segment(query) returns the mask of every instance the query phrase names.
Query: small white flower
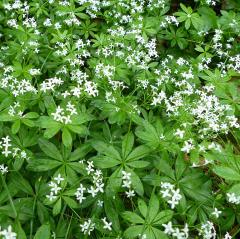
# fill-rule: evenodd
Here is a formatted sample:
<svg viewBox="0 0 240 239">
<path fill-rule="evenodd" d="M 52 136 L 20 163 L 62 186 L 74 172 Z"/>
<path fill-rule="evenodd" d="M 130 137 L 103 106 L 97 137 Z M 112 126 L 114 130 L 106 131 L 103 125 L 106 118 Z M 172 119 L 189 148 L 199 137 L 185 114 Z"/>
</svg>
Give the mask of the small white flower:
<svg viewBox="0 0 240 239">
<path fill-rule="evenodd" d="M 221 211 L 216 208 L 214 208 L 214 210 L 211 214 L 215 216 L 217 218 L 219 218 L 219 215 L 223 212 Z"/>
<path fill-rule="evenodd" d="M 104 227 L 103 228 L 111 231 L 113 229 L 111 228 L 112 222 L 108 222 L 106 221 L 106 217 L 102 218 L 104 219 L 100 219 L 103 221 L 104 225 Z"/>
<path fill-rule="evenodd" d="M 57 184 L 60 184 L 62 180 L 63 182 L 64 180 L 64 178 L 60 175 L 62 174 L 58 174 L 58 176 L 53 178 L 55 179 L 53 180 L 57 181 Z"/>
</svg>

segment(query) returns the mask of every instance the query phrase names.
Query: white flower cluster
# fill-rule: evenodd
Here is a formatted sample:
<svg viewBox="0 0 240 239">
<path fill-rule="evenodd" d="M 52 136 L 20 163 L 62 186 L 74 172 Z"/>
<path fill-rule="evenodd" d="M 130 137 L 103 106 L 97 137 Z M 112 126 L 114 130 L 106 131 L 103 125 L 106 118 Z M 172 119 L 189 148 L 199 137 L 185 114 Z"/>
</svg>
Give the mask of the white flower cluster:
<svg viewBox="0 0 240 239">
<path fill-rule="evenodd" d="M 2 154 L 6 157 L 10 156 L 10 155 L 14 158 L 19 159 L 19 158 L 28 160 L 29 158 L 25 150 L 21 150 L 20 148 L 16 147 L 12 147 L 11 140 L 9 136 L 7 136 L 0 139 L 0 149 L 2 150 Z"/>
<path fill-rule="evenodd" d="M 215 239 L 216 237 L 216 231 L 214 226 L 212 222 L 208 221 L 206 223 L 202 223 L 201 228 L 199 230 L 199 235 L 202 236 L 203 239 Z"/>
<path fill-rule="evenodd" d="M 56 108 L 56 112 L 50 114 L 53 116 L 53 119 L 59 122 L 66 124 L 71 124 L 72 122 L 71 116 L 77 114 L 77 110 L 75 106 L 76 105 L 71 104 L 71 102 L 68 102 L 68 103 L 65 109 L 59 106 Z"/>
<path fill-rule="evenodd" d="M 23 111 L 22 110 L 19 102 L 14 102 L 14 104 L 9 106 L 8 114 L 11 116 L 20 116 L 20 118 L 23 114 Z"/>
<path fill-rule="evenodd" d="M 239 73 L 240 73 L 240 54 L 237 55 L 233 57 L 230 57 L 229 59 L 230 63 L 228 64 L 228 68 L 232 69 Z"/>
<path fill-rule="evenodd" d="M 169 224 L 162 224 L 162 225 L 164 228 L 164 233 L 175 238 L 180 239 L 187 239 L 189 236 L 189 231 L 188 224 L 185 224 L 184 228 L 180 229 L 176 227 L 174 229 L 171 221 L 169 222 L 167 223 Z"/>
<path fill-rule="evenodd" d="M 17 234 L 16 233 L 12 231 L 12 227 L 10 224 L 7 229 L 2 230 L 0 226 L 0 238 L 2 235 L 3 239 L 15 239 L 17 238 Z"/>
<path fill-rule="evenodd" d="M 65 82 L 60 78 L 55 77 L 47 79 L 40 84 L 40 91 L 46 92 L 49 91 L 54 91 L 56 87 L 57 87 L 63 84 Z"/>
<path fill-rule="evenodd" d="M 104 191 L 104 184 L 103 180 L 102 171 L 98 169 L 96 170 L 95 171 L 93 163 L 92 161 L 88 161 L 87 164 L 88 164 L 86 168 L 88 175 L 90 175 L 92 178 L 93 185 L 88 188 L 85 188 L 82 183 L 80 185 L 75 193 L 76 199 L 80 202 L 78 203 L 82 203 L 86 198 L 84 195 L 85 192 L 91 194 L 92 197 L 95 197 L 99 192 L 103 193 Z"/>
<path fill-rule="evenodd" d="M 182 197 L 179 189 L 175 189 L 175 186 L 173 184 L 166 182 L 161 182 L 161 193 L 163 198 L 166 199 L 167 199 L 167 201 L 170 205 L 173 210 L 177 204 L 178 206 L 178 204 Z"/>
<path fill-rule="evenodd" d="M 239 196 L 234 193 L 227 193 L 226 196 L 227 194 L 227 199 L 230 203 L 237 204 L 237 205 L 240 204 L 240 196 Z"/>
<path fill-rule="evenodd" d="M 115 70 L 115 67 L 110 65 L 105 65 L 102 63 L 100 63 L 96 65 L 95 72 L 97 77 L 99 78 L 106 77 L 109 81 L 112 77 L 113 78 Z"/>
<path fill-rule="evenodd" d="M 84 235 L 86 234 L 90 235 L 91 233 L 95 228 L 95 222 L 94 224 L 90 218 L 82 224 L 80 224 L 81 230 L 84 234 Z"/>
<path fill-rule="evenodd" d="M 198 91 L 200 98 L 197 99 L 193 104 L 193 106 L 191 110 L 192 115 L 196 118 L 195 119 L 194 125 L 199 125 L 200 123 L 205 126 L 205 127 L 199 130 L 199 132 L 202 136 L 203 137 L 209 133 L 210 132 L 218 133 L 220 132 L 227 133 L 229 129 L 230 128 L 234 127 L 235 128 L 239 128 L 239 124 L 237 122 L 237 118 L 233 115 L 227 115 L 227 111 L 231 110 L 230 109 L 229 105 L 225 105 L 221 104 L 218 98 L 203 91 Z"/>
<path fill-rule="evenodd" d="M 0 171 L 2 175 L 6 174 L 8 171 L 8 167 L 3 164 L 1 164 L 0 167 Z"/>
<path fill-rule="evenodd" d="M 185 140 L 183 147 L 181 149 L 182 152 L 188 153 L 196 147 L 193 145 L 193 141 L 194 140 L 190 139 L 186 141 Z"/>
<path fill-rule="evenodd" d="M 216 5 L 216 1 L 214 0 L 206 0 L 206 4 L 214 6 Z"/>
<path fill-rule="evenodd" d="M 131 173 L 124 171 L 122 171 L 122 187 L 126 188 L 129 190 L 124 193 L 126 194 L 128 198 L 136 196 L 135 195 L 135 193 L 133 189 L 131 189 L 132 185 L 131 187 L 132 183 L 131 178 Z"/>
<path fill-rule="evenodd" d="M 65 180 L 64 179 L 61 175 L 62 174 L 58 174 L 58 176 L 57 177 L 53 177 L 55 178 L 48 184 L 51 189 L 50 190 L 50 194 L 45 196 L 51 201 L 53 201 L 57 198 L 58 194 L 62 189 L 62 187 L 60 187 L 61 182 Z"/>
<path fill-rule="evenodd" d="M 11 153 L 12 155 L 12 151 L 10 149 L 11 145 L 12 146 L 10 137 L 8 136 L 4 137 L 0 140 L 0 149 L 2 150 L 2 154 L 6 157 L 8 157 Z"/>
<path fill-rule="evenodd" d="M 31 85 L 30 81 L 26 80 L 27 79 L 19 80 L 18 80 L 9 75 L 8 76 L 4 75 L 0 80 L 0 88 L 6 89 L 10 91 L 15 97 L 21 95 L 23 95 L 29 92 L 36 94 L 37 92 L 37 90 Z"/>
</svg>

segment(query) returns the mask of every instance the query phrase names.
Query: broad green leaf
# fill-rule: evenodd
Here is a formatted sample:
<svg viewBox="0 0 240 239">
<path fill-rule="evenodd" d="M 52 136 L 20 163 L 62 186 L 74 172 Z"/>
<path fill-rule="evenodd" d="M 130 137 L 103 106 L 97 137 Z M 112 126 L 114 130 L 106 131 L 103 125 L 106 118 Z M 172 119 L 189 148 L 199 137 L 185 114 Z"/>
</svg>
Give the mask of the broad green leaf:
<svg viewBox="0 0 240 239">
<path fill-rule="evenodd" d="M 78 134 L 83 135 L 88 135 L 89 133 L 89 131 L 86 126 L 82 125 L 67 125 L 67 128 L 71 131 Z"/>
<path fill-rule="evenodd" d="M 143 158 L 147 155 L 148 155 L 150 151 L 149 147 L 145 146 L 146 145 L 141 145 L 134 149 L 133 150 L 128 156 L 126 160 L 127 161 L 133 161 Z"/>
<path fill-rule="evenodd" d="M 123 158 L 126 158 L 131 151 L 134 143 L 134 136 L 132 132 L 130 132 L 126 134 L 123 139 L 122 144 L 122 154 Z"/>
<path fill-rule="evenodd" d="M 45 225 L 47 224 L 43 225 L 40 227 L 38 229 L 34 237 L 34 239 L 44 239 L 42 238 L 46 239 L 50 239 L 51 237 L 50 225 Z"/>
<path fill-rule="evenodd" d="M 149 202 L 148 212 L 148 216 L 147 218 L 148 222 L 152 222 L 156 216 L 159 210 L 159 201 L 158 197 L 154 194 L 152 194 L 150 199 Z"/>
<path fill-rule="evenodd" d="M 119 221 L 118 214 L 114 205 L 112 201 L 113 199 L 113 197 L 106 194 L 104 196 L 104 207 L 106 215 L 108 219 L 108 220 L 112 222 L 113 229 L 117 231 L 121 230 L 120 229 L 120 225 Z"/>
<path fill-rule="evenodd" d="M 144 224 L 144 219 L 140 217 L 140 216 L 133 212 L 129 211 L 126 211 L 121 214 L 123 218 L 123 219 L 135 224 Z"/>
<path fill-rule="evenodd" d="M 90 159 L 95 163 L 93 164 L 97 166 L 95 167 L 104 168 L 111 168 L 121 163 L 117 160 L 116 159 L 105 156 L 97 156 Z"/>
<path fill-rule="evenodd" d="M 27 167 L 28 170 L 36 172 L 47 171 L 55 168 L 60 166 L 62 163 L 60 161 L 49 159 L 45 159 L 40 158 L 36 159 L 33 159 L 29 160 L 29 163 Z"/>
<path fill-rule="evenodd" d="M 146 167 L 151 163 L 147 161 L 143 161 L 137 160 L 139 161 L 127 162 L 128 167 L 129 166 L 135 168 L 144 168 Z"/>
<path fill-rule="evenodd" d="M 53 210 L 53 216 L 59 215 L 58 214 L 61 212 L 61 208 L 62 202 L 60 197 L 54 205 Z"/>
<path fill-rule="evenodd" d="M 213 170 L 215 174 L 216 173 L 219 176 L 227 180 L 236 181 L 240 181 L 240 174 L 233 169 L 229 167 L 225 166 L 215 166 Z"/>
<path fill-rule="evenodd" d="M 129 168 L 128 167 L 126 171 L 130 172 L 131 174 L 132 186 L 134 190 L 138 194 L 141 196 L 143 196 L 144 192 L 143 184 L 142 183 L 139 177 L 134 171 Z"/>
<path fill-rule="evenodd" d="M 143 217 L 146 218 L 147 212 L 148 210 L 147 205 L 144 200 L 139 198 L 138 201 L 138 208 Z"/>
<path fill-rule="evenodd" d="M 20 120 L 16 120 L 12 125 L 11 130 L 13 134 L 19 133 L 18 132 L 20 128 L 21 122 Z"/>
<path fill-rule="evenodd" d="M 76 161 L 80 159 L 85 157 L 91 150 L 91 145 L 87 143 L 86 143 L 82 145 L 81 145 L 71 153 L 69 160 L 72 161 Z"/>
<path fill-rule="evenodd" d="M 67 147 L 71 147 L 72 145 L 72 138 L 71 134 L 67 128 L 66 127 L 62 129 L 62 138 L 63 144 Z"/>
<path fill-rule="evenodd" d="M 29 182 L 24 178 L 23 177 L 20 173 L 16 172 L 17 173 L 12 172 L 14 173 L 11 173 L 11 178 L 12 182 L 16 187 L 17 188 L 22 191 L 30 195 L 33 195 L 34 194 L 31 186 Z"/>
<path fill-rule="evenodd" d="M 160 225 L 164 224 L 168 222 L 172 219 L 173 215 L 173 211 L 169 210 L 164 210 L 157 214 L 153 221 L 153 225 L 156 224 L 156 225 Z"/>
<path fill-rule="evenodd" d="M 95 140 L 91 142 L 92 146 L 100 153 L 115 159 L 120 161 L 122 160 L 120 155 L 118 151 L 112 146 L 111 145 L 107 145 L 107 144 L 101 141 L 97 141 Z"/>
<path fill-rule="evenodd" d="M 129 239 L 138 237 L 143 232 L 144 226 L 142 225 L 134 225 L 136 226 L 132 226 L 125 230 L 124 234 L 124 238 L 128 238 L 126 239 L 130 238 Z"/>
<path fill-rule="evenodd" d="M 52 158 L 57 160 L 61 160 L 63 159 L 62 156 L 56 146 L 52 143 L 42 138 L 41 137 L 38 141 L 40 147 L 43 152 L 48 156 Z"/>
</svg>

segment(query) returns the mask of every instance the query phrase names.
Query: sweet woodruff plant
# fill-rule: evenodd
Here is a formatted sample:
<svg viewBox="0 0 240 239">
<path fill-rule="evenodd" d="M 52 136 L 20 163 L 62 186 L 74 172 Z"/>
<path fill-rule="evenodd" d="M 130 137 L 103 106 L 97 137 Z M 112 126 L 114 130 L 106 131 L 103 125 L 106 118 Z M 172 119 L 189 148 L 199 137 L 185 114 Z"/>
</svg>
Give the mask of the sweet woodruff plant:
<svg viewBox="0 0 240 239">
<path fill-rule="evenodd" d="M 128 239 L 132 238 L 145 239 L 198 239 L 227 239 L 240 237 L 240 127 L 239 123 L 240 107 L 240 2 L 232 0 L 30 0 L 2 0 L 0 4 L 0 238 L 9 239 L 88 239 Z"/>
</svg>

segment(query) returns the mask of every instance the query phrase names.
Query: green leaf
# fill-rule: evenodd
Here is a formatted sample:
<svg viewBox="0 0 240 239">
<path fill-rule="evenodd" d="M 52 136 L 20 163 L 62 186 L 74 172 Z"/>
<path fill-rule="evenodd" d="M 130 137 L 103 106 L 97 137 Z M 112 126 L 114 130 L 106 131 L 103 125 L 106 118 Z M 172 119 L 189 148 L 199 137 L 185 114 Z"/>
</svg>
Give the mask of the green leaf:
<svg viewBox="0 0 240 239">
<path fill-rule="evenodd" d="M 71 198 L 66 196 L 63 196 L 64 201 L 66 202 L 69 207 L 75 209 L 73 208 L 78 208 L 79 206 L 77 202 Z"/>
<path fill-rule="evenodd" d="M 91 160 L 95 163 L 93 164 L 100 168 L 111 168 L 121 163 L 117 160 L 116 159 L 105 156 L 95 156 L 97 157 L 92 157 Z"/>
<path fill-rule="evenodd" d="M 148 216 L 147 220 L 150 222 L 152 222 L 156 216 L 159 210 L 159 201 L 158 197 L 154 194 L 152 194 L 149 202 L 148 212 Z"/>
<path fill-rule="evenodd" d="M 134 136 L 132 132 L 130 132 L 126 134 L 123 139 L 122 144 L 122 154 L 123 158 L 126 158 L 131 151 L 134 143 Z"/>
<path fill-rule="evenodd" d="M 140 217 L 140 216 L 133 212 L 129 211 L 126 211 L 121 214 L 121 215 L 123 219 L 135 224 L 144 224 L 144 222 L 143 218 Z"/>
<path fill-rule="evenodd" d="M 83 125 L 67 125 L 67 128 L 71 131 L 78 134 L 83 135 L 88 135 L 89 133 L 89 131 L 87 127 Z"/>
<path fill-rule="evenodd" d="M 84 144 L 79 146 L 75 151 L 71 153 L 70 158 L 69 160 L 72 161 L 76 161 L 85 157 L 91 150 L 91 145 L 87 143 Z"/>
<path fill-rule="evenodd" d="M 160 213 L 156 214 L 158 215 L 154 218 L 153 223 L 153 224 L 160 225 L 168 222 L 172 219 L 173 215 L 173 211 L 169 210 L 163 210 L 165 211 L 161 211 Z"/>
<path fill-rule="evenodd" d="M 17 239 L 27 239 L 26 235 L 19 221 L 16 222 L 15 231 L 17 235 Z"/>
<path fill-rule="evenodd" d="M 215 166 L 213 170 L 215 174 L 216 173 L 219 176 L 227 180 L 236 181 L 240 181 L 240 174 L 233 169 L 226 166 Z"/>
<path fill-rule="evenodd" d="M 156 239 L 160 238 L 163 239 L 169 239 L 169 237 L 163 232 L 156 228 L 152 228 L 154 234 Z"/>
<path fill-rule="evenodd" d="M 138 194 L 141 196 L 143 196 L 144 192 L 143 184 L 142 183 L 139 177 L 134 171 L 129 168 L 128 167 L 126 171 L 130 172 L 131 174 L 132 186 L 134 190 Z"/>
<path fill-rule="evenodd" d="M 233 193 L 237 195 L 238 196 L 240 196 L 240 183 L 238 184 L 236 184 L 231 187 L 230 190 L 228 190 L 229 193 Z"/>
<path fill-rule="evenodd" d="M 35 125 L 34 121 L 33 121 L 29 119 L 22 118 L 21 120 L 24 125 L 25 123 L 25 125 L 30 127 L 34 127 Z"/>
<path fill-rule="evenodd" d="M 149 154 L 150 150 L 150 148 L 144 145 L 140 145 L 142 146 L 139 146 L 132 151 L 128 156 L 126 160 L 127 161 L 132 161 L 137 160 L 143 158 L 147 155 Z"/>
<path fill-rule="evenodd" d="M 39 114 L 36 112 L 30 112 L 26 114 L 25 113 L 24 118 L 29 119 L 34 119 L 39 117 Z"/>
<path fill-rule="evenodd" d="M 120 229 L 120 225 L 119 221 L 118 214 L 114 205 L 112 201 L 113 201 L 113 197 L 108 195 L 105 192 L 104 199 L 104 207 L 106 215 L 108 219 L 108 220 L 112 222 L 113 229 L 116 231 L 119 231 Z"/>
<path fill-rule="evenodd" d="M 114 196 L 119 189 L 120 189 L 122 182 L 122 168 L 120 167 L 116 170 L 115 170 L 109 178 L 107 183 L 106 190 L 110 195 Z"/>
<path fill-rule="evenodd" d="M 129 166 L 135 168 L 143 168 L 147 167 L 150 163 L 151 162 L 145 161 L 141 161 L 137 160 L 139 161 L 127 162 L 128 167 Z"/>
<path fill-rule="evenodd" d="M 46 239 L 50 239 L 51 238 L 50 225 L 42 225 L 37 231 L 34 237 L 34 239 L 44 239 L 42 238 Z"/>
<path fill-rule="evenodd" d="M 47 128 L 44 132 L 44 137 L 48 139 L 52 138 L 54 136 L 58 133 L 61 128 L 61 125 L 56 125 L 50 128 Z"/>
<path fill-rule="evenodd" d="M 143 200 L 139 198 L 138 201 L 138 208 L 143 217 L 146 218 L 147 212 L 148 210 L 147 205 L 144 200 Z"/>
<path fill-rule="evenodd" d="M 137 236 L 141 235 L 142 231 L 143 231 L 144 227 L 143 225 L 134 225 L 136 226 L 132 226 L 125 230 L 124 234 L 124 238 L 130 238 L 128 239 L 139 237 Z"/>
<path fill-rule="evenodd" d="M 55 204 L 53 208 L 53 216 L 54 216 L 58 215 L 61 211 L 62 206 L 61 208 L 62 202 L 60 197 Z"/>
<path fill-rule="evenodd" d="M 38 120 L 36 121 L 37 125 L 38 125 L 42 128 L 46 128 L 46 129 L 50 128 L 54 128 L 59 127 L 61 128 L 62 124 L 58 122 L 47 116 L 40 116 Z"/>
<path fill-rule="evenodd" d="M 48 159 L 32 159 L 30 160 L 29 161 L 29 165 L 28 163 L 27 169 L 31 171 L 38 172 L 47 171 L 55 168 L 60 166 L 62 163 L 60 161 Z"/>
<path fill-rule="evenodd" d="M 185 162 L 184 159 L 183 154 L 179 153 L 179 154 L 176 160 L 175 166 L 175 170 L 176 178 L 179 179 L 181 178 L 183 174 L 186 169 L 186 167 L 187 167 Z"/>
<path fill-rule="evenodd" d="M 67 147 L 71 147 L 72 145 L 72 138 L 71 134 L 67 128 L 65 128 L 67 127 L 63 128 L 62 133 L 62 138 L 63 144 Z"/>
<path fill-rule="evenodd" d="M 20 120 L 16 120 L 12 125 L 11 130 L 13 134 L 19 133 L 18 132 L 20 128 L 21 123 Z"/>
<path fill-rule="evenodd" d="M 17 172 L 13 173 L 15 172 L 11 173 L 11 178 L 12 182 L 15 186 L 18 189 L 30 195 L 34 195 L 34 193 L 31 186 L 27 180 L 23 178 L 23 176 L 19 173 Z"/>
<path fill-rule="evenodd" d="M 118 151 L 112 146 L 111 145 L 107 145 L 107 144 L 101 141 L 96 141 L 96 140 L 91 142 L 92 146 L 100 153 L 115 159 L 120 161 L 122 160 L 120 155 Z"/>
<path fill-rule="evenodd" d="M 52 143 L 42 138 L 41 137 L 38 141 L 38 143 L 42 151 L 48 156 L 52 158 L 57 160 L 61 160 L 63 159 L 62 156 L 56 146 Z"/>
</svg>

